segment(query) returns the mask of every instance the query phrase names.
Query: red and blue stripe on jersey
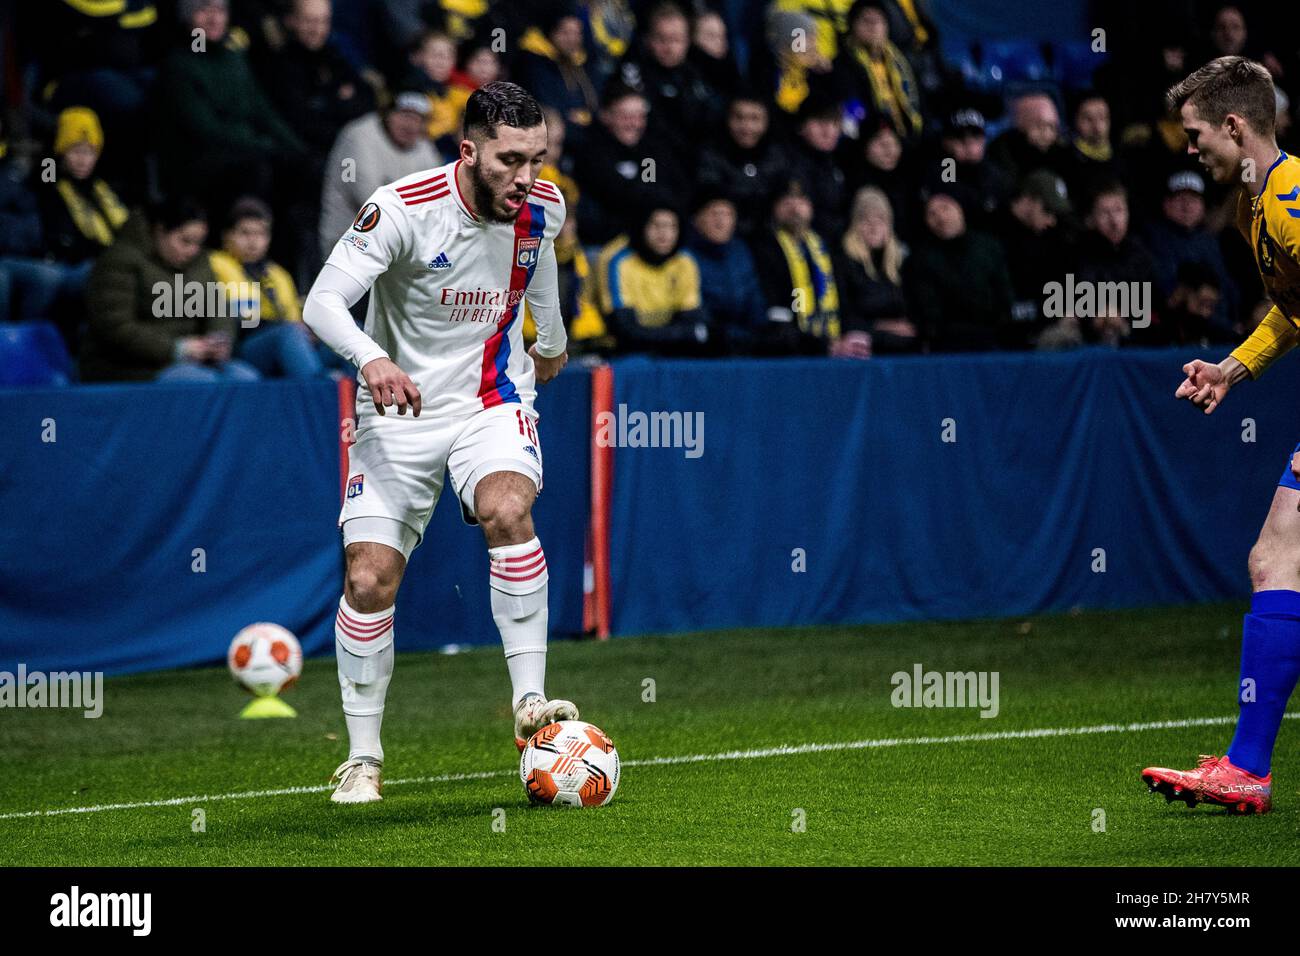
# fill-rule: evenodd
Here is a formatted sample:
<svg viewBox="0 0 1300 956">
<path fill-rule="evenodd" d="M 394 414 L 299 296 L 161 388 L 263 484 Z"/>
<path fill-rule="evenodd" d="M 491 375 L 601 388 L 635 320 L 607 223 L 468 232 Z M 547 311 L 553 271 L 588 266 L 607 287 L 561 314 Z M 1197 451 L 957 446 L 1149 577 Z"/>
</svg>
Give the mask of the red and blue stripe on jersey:
<svg viewBox="0 0 1300 956">
<path fill-rule="evenodd" d="M 485 409 L 506 403 L 521 401 L 514 384 L 506 373 L 511 351 L 509 332 L 523 308 L 524 293 L 533 275 L 539 256 L 534 256 L 528 266 L 520 266 L 516 258 L 512 263 L 509 290 L 511 303 L 492 336 L 485 342 L 479 392 Z M 541 204 L 526 200 L 515 221 L 515 251 L 519 239 L 534 237 L 540 239 L 545 232 L 545 210 Z"/>
</svg>

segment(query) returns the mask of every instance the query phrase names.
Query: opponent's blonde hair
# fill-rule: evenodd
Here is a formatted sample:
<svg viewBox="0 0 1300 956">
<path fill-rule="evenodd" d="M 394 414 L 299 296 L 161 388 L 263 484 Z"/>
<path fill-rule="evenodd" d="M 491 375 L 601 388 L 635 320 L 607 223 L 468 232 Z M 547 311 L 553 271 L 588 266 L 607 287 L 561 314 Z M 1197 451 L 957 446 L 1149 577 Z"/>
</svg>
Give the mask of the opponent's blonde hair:
<svg viewBox="0 0 1300 956">
<path fill-rule="evenodd" d="M 1277 105 L 1272 77 L 1266 68 L 1259 63 L 1240 56 L 1223 56 L 1206 63 L 1170 89 L 1166 95 L 1166 105 L 1174 113 L 1190 101 L 1200 118 L 1214 125 L 1220 125 L 1230 112 L 1242 116 L 1256 133 L 1265 136 L 1274 135 Z"/>
</svg>

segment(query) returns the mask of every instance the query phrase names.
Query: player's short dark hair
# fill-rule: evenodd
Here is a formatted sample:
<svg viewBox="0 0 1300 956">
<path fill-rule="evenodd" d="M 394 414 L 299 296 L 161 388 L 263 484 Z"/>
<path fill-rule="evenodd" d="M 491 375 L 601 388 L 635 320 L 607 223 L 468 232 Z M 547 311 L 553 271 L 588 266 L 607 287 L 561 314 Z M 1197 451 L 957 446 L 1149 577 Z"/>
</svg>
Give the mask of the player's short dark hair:
<svg viewBox="0 0 1300 956">
<path fill-rule="evenodd" d="M 1192 103 L 1200 118 L 1213 125 L 1222 124 L 1229 112 L 1242 116 L 1258 134 L 1266 136 L 1273 134 L 1275 128 L 1276 104 L 1273 81 L 1267 69 L 1260 64 L 1241 56 L 1223 56 L 1210 61 L 1171 88 L 1166 95 L 1166 105 L 1172 111 L 1180 109 L 1185 103 Z"/>
<path fill-rule="evenodd" d="M 521 86 L 507 81 L 494 81 L 475 90 L 467 100 L 464 115 L 465 136 L 472 137 L 477 134 L 493 140 L 496 136 L 497 128 L 503 125 L 523 129 L 528 129 L 543 124 L 545 119 L 540 105 L 536 99 Z"/>
</svg>

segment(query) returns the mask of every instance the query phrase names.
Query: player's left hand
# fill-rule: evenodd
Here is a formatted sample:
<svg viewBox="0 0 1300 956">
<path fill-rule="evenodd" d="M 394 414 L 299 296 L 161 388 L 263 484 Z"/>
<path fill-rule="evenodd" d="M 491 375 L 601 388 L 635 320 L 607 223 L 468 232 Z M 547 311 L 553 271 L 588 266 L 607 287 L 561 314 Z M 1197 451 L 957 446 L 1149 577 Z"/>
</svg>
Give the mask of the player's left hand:
<svg viewBox="0 0 1300 956">
<path fill-rule="evenodd" d="M 536 381 L 538 385 L 546 384 L 555 378 L 568 362 L 567 351 L 557 356 L 549 358 L 542 356 L 538 353 L 536 343 L 529 348 L 528 354 L 534 360 Z"/>
</svg>

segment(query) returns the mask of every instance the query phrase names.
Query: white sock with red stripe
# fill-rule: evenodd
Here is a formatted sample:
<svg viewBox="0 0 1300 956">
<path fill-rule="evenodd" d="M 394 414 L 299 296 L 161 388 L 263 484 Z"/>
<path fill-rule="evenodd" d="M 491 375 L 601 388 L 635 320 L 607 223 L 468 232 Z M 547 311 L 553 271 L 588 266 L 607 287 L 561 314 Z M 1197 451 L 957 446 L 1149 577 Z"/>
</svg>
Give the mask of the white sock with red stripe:
<svg viewBox="0 0 1300 956">
<path fill-rule="evenodd" d="M 349 759 L 368 757 L 382 763 L 383 757 L 380 735 L 386 693 L 393 673 L 394 657 L 393 607 L 372 614 L 354 611 L 343 596 L 336 617 L 336 653 L 343 706 L 349 737 Z"/>
<path fill-rule="evenodd" d="M 489 549 L 491 597 L 493 616 L 501 634 L 508 669 L 512 685 L 512 710 L 529 692 L 544 695 L 544 687 L 548 617 L 548 577 L 545 559 L 539 540 L 535 537 L 528 542 Z"/>
</svg>

